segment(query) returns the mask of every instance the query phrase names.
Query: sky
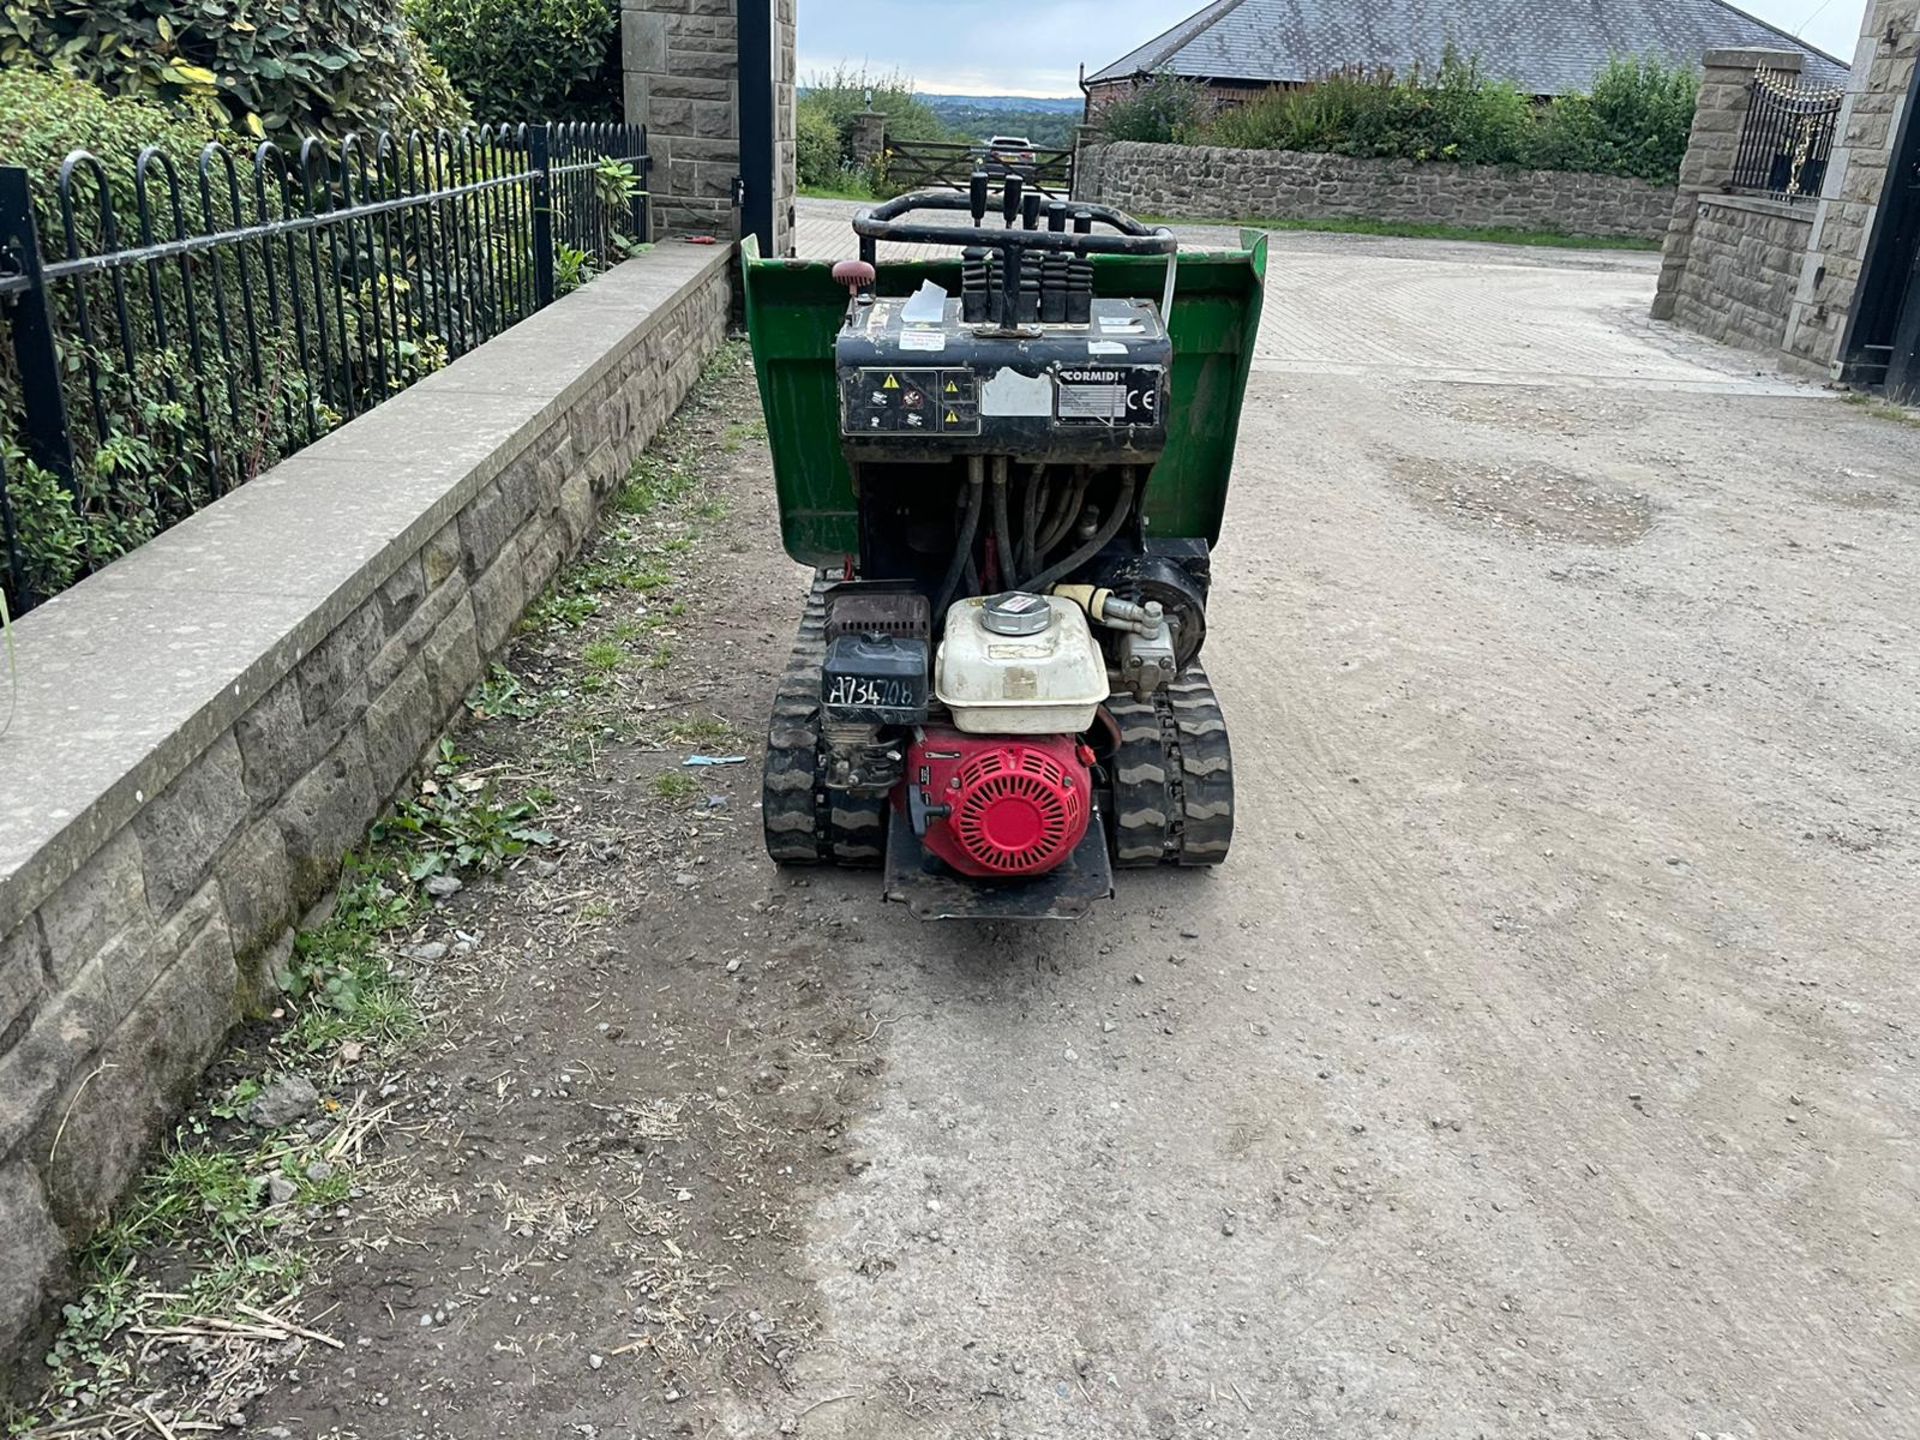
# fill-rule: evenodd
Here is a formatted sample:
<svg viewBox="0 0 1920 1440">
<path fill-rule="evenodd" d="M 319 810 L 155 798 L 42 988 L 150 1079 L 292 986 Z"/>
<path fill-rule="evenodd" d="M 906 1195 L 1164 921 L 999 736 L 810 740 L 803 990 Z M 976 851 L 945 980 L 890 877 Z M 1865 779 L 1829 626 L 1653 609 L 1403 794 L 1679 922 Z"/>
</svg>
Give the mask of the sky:
<svg viewBox="0 0 1920 1440">
<path fill-rule="evenodd" d="M 843 63 L 880 72 L 900 71 L 922 90 L 931 93 L 1077 96 L 1079 65 L 1096 71 L 1199 9 L 1205 0 L 799 0 L 799 71 L 802 83 Z M 1740 7 L 1847 61 L 1851 58 L 1867 0 L 1742 0 Z"/>
</svg>

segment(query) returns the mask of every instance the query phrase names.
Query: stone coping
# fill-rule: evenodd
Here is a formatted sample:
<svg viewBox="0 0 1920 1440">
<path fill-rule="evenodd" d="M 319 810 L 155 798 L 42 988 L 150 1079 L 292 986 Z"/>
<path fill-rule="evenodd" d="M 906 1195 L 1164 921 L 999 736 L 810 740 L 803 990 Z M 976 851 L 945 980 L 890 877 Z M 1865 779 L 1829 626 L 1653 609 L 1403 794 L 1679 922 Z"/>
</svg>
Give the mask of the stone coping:
<svg viewBox="0 0 1920 1440">
<path fill-rule="evenodd" d="M 624 263 L 513 328 L 513 346 L 485 345 L 324 438 L 32 612 L 15 624 L 19 699 L 11 727 L 0 741 L 0 935 L 6 935 L 176 777 L 529 445 L 555 416 L 619 364 L 677 304 L 730 262 L 730 247 L 668 244 Z"/>
<path fill-rule="evenodd" d="M 1808 196 L 1796 202 L 1769 195 L 1735 192 L 1703 193 L 1699 198 L 1701 206 L 1710 205 L 1762 214 L 1803 222 L 1812 225 L 1818 196 Z"/>
</svg>

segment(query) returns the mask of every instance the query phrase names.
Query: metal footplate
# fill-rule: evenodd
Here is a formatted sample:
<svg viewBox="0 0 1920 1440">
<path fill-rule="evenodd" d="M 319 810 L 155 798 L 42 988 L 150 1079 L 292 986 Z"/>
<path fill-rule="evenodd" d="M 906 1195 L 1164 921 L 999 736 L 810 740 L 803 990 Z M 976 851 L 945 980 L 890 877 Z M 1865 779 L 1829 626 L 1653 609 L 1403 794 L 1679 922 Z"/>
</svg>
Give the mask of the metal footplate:
<svg viewBox="0 0 1920 1440">
<path fill-rule="evenodd" d="M 1204 669 L 1195 660 L 1178 680 L 1147 702 L 1128 694 L 1115 694 L 1106 706 L 1120 730 L 1120 745 L 1111 761 L 1112 801 L 1110 808 L 1115 864 L 1122 868 L 1145 868 L 1165 865 L 1200 867 L 1224 864 L 1232 842 L 1234 804 L 1231 753 L 1224 716 Z"/>
<path fill-rule="evenodd" d="M 917 919 L 1002 921 L 1075 920 L 1113 894 L 1113 875 L 1105 829 L 1098 816 L 1065 864 L 1053 871 L 1027 879 L 984 881 L 959 875 L 923 850 L 910 822 L 893 813 L 888 825 L 884 887 L 886 900 L 905 904 Z"/>
</svg>

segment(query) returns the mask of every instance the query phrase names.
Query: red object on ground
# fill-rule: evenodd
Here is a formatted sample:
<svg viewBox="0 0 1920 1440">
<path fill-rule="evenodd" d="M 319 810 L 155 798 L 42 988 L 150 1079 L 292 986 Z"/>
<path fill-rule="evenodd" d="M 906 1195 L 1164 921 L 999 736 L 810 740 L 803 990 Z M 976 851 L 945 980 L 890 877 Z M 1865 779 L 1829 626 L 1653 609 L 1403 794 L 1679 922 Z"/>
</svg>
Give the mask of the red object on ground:
<svg viewBox="0 0 1920 1440">
<path fill-rule="evenodd" d="M 1063 864 L 1087 833 L 1091 817 L 1090 753 L 1071 736 L 983 737 L 943 728 L 929 728 L 908 752 L 908 786 L 920 785 L 929 807 L 944 807 L 947 813 L 931 818 L 923 843 L 928 850 L 960 873 L 981 878 L 1009 878 L 1042 874 Z"/>
</svg>

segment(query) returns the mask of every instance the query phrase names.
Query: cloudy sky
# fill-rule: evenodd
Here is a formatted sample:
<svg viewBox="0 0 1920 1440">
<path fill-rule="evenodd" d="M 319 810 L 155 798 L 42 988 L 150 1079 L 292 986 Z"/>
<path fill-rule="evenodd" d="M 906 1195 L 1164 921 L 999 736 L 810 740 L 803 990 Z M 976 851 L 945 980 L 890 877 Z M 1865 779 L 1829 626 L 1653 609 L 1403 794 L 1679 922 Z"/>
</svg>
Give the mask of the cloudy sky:
<svg viewBox="0 0 1920 1440">
<path fill-rule="evenodd" d="M 1205 0 L 799 0 L 800 73 L 803 81 L 843 62 L 907 74 L 925 91 L 973 94 L 1077 95 L 1078 66 L 1099 69 L 1201 7 Z M 1846 60 L 1852 55 L 1866 0 L 1744 0 L 1743 8 Z"/>
</svg>

